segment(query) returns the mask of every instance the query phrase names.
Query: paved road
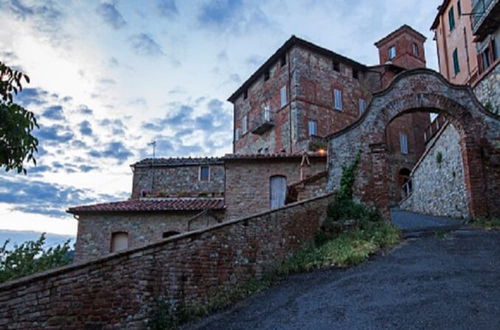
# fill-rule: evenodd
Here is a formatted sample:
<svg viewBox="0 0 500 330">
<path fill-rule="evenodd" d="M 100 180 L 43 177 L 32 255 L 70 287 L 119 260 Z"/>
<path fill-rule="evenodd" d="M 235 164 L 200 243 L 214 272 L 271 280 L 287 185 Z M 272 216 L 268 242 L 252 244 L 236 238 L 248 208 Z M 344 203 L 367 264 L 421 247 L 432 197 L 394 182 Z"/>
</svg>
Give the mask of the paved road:
<svg viewBox="0 0 500 330">
<path fill-rule="evenodd" d="M 366 263 L 350 269 L 329 269 L 291 276 L 275 287 L 246 299 L 225 312 L 217 314 L 186 328 L 193 329 L 496 329 L 500 329 L 500 231 L 485 231 L 463 228 L 444 235 L 429 235 L 405 240 L 402 244 L 385 255 L 376 256 Z"/>
<path fill-rule="evenodd" d="M 401 228 L 403 232 L 408 233 L 428 231 L 438 231 L 458 229 L 462 226 L 462 221 L 458 219 L 426 215 L 405 211 L 395 208 L 391 210 L 391 216 L 393 223 Z"/>
</svg>

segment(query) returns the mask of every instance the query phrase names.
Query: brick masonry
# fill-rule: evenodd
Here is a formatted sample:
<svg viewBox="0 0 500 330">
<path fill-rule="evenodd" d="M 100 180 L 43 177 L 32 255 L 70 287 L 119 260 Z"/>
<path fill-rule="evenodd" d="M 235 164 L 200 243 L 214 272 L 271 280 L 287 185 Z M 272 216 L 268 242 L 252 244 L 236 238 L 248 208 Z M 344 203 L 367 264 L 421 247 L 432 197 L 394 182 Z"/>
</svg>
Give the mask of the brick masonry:
<svg viewBox="0 0 500 330">
<path fill-rule="evenodd" d="M 140 248 L 130 250 L 85 263 L 65 267 L 13 281 L 0 285 L 0 327 L 10 329 L 42 328 L 47 329 L 107 329 L 112 328 L 145 329 L 156 299 L 165 299 L 174 304 L 206 301 L 211 293 L 221 290 L 228 290 L 254 277 L 259 278 L 312 239 L 325 216 L 326 206 L 334 195 L 327 195 L 311 200 L 292 204 L 283 208 L 224 223 L 205 229 L 191 232 Z"/>
<path fill-rule="evenodd" d="M 500 116 L 500 58 L 496 63 L 477 83 L 474 87 L 474 92 L 481 103 L 490 111 Z"/>
<path fill-rule="evenodd" d="M 440 216 L 448 216 L 460 218 L 466 218 L 470 215 L 467 203 L 467 192 L 465 184 L 462 154 L 460 148 L 460 136 L 457 130 L 451 125 L 443 127 L 441 133 L 430 143 L 429 148 L 412 171 L 411 178 L 413 190 L 412 194 L 400 204 L 401 208 L 410 211 Z"/>
<path fill-rule="evenodd" d="M 442 113 L 457 129 L 460 135 L 460 145 L 464 167 L 465 184 L 467 189 L 467 205 L 473 217 L 500 216 L 500 204 L 497 199 L 500 194 L 500 117 L 493 114 L 482 107 L 468 86 L 453 86 L 435 71 L 424 69 L 416 69 L 400 74 L 387 89 L 376 94 L 365 115 L 352 125 L 330 137 L 328 160 L 329 176 L 328 189 L 332 190 L 339 186 L 341 174 L 341 165 L 346 165 L 352 162 L 358 151 L 362 152 L 361 161 L 355 186 L 356 197 L 381 209 L 388 217 L 388 206 L 391 204 L 387 170 L 390 160 L 385 133 L 385 128 L 392 119 L 404 114 L 418 111 Z"/>
</svg>

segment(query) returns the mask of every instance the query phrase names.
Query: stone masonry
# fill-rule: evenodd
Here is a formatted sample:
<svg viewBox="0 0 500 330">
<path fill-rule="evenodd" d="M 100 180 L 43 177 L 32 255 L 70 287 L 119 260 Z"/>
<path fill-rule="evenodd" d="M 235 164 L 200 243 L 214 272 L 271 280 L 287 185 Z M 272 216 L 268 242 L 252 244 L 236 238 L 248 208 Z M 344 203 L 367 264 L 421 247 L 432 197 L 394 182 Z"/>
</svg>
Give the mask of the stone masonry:
<svg viewBox="0 0 500 330">
<path fill-rule="evenodd" d="M 474 92 L 479 100 L 485 107 L 488 110 L 495 114 L 500 115 L 500 58 L 493 67 L 475 84 L 474 88 Z"/>
<path fill-rule="evenodd" d="M 466 218 L 470 215 L 467 203 L 467 190 L 465 185 L 462 154 L 460 148 L 460 136 L 457 130 L 451 125 L 447 125 L 441 129 L 441 131 L 430 144 L 426 152 L 414 168 L 411 175 L 412 188 L 412 192 L 410 196 L 400 204 L 401 208 L 407 210 L 420 213 L 425 213 L 438 216 L 447 216 L 461 218 Z"/>
<path fill-rule="evenodd" d="M 144 247 L 128 250 L 86 263 L 73 265 L 34 275 L 0 285 L 0 328 L 13 329 L 112 329 L 145 329 L 158 299 L 175 304 L 190 303 L 203 303 L 216 292 L 228 290 L 253 278 L 258 278 L 278 265 L 293 253 L 312 240 L 326 214 L 326 207 L 334 195 L 326 195 L 311 200 L 295 203 L 282 208 L 180 235 Z"/>
</svg>

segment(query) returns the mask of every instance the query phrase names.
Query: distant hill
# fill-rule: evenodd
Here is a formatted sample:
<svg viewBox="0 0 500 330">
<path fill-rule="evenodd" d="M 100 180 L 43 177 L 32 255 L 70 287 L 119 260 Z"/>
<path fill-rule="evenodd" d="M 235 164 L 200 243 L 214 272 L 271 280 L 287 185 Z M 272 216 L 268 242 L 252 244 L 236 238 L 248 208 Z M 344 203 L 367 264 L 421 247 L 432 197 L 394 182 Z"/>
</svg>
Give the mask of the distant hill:
<svg viewBox="0 0 500 330">
<path fill-rule="evenodd" d="M 28 240 L 37 240 L 42 233 L 33 231 L 24 231 L 4 230 L 0 230 L 0 246 L 3 245 L 6 240 L 10 241 L 7 247 L 12 248 L 15 244 L 19 245 Z M 75 236 L 69 235 L 62 235 L 56 234 L 48 233 L 44 236 L 46 237 L 45 248 L 51 247 L 55 246 L 59 244 L 63 244 L 66 240 L 71 239 L 70 246 L 72 249 L 75 242 Z"/>
</svg>

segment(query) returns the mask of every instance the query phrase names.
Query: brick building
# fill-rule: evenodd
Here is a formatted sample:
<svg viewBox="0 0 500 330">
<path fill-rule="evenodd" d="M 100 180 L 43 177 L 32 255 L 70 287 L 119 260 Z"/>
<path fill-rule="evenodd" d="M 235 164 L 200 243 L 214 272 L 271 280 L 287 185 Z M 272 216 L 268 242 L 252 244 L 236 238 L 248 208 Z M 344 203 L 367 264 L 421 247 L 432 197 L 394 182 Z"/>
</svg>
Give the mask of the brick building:
<svg viewBox="0 0 500 330">
<path fill-rule="evenodd" d="M 424 36 L 405 25 L 376 43 L 379 52 L 380 64 L 368 66 L 293 36 L 275 53 L 239 88 L 228 98 L 234 105 L 234 153 L 218 158 L 189 158 L 145 159 L 132 165 L 133 179 L 131 200 L 70 208 L 68 212 L 75 214 L 79 222 L 75 260 L 82 261 L 127 248 L 135 247 L 179 233 L 283 206 L 288 202 L 304 200 L 326 192 L 326 142 L 325 137 L 352 124 L 360 118 L 369 106 L 374 93 L 384 90 L 396 75 L 408 69 L 425 67 Z M 409 172 L 425 148 L 424 132 L 429 122 L 428 114 L 409 114 L 396 119 L 386 128 L 392 160 L 388 169 L 392 200 L 399 201 L 401 187 Z"/>
<path fill-rule="evenodd" d="M 445 0 L 438 8 L 438 13 L 431 28 L 434 32 L 437 45 L 440 73 L 451 82 L 457 84 L 467 84 L 471 86 L 479 100 L 491 111 L 495 113 L 500 113 L 500 0 Z"/>
</svg>

